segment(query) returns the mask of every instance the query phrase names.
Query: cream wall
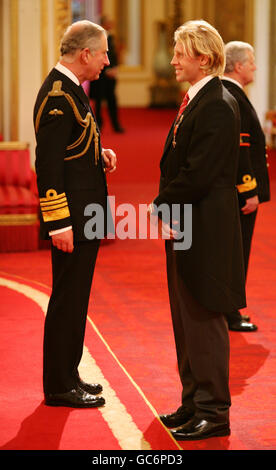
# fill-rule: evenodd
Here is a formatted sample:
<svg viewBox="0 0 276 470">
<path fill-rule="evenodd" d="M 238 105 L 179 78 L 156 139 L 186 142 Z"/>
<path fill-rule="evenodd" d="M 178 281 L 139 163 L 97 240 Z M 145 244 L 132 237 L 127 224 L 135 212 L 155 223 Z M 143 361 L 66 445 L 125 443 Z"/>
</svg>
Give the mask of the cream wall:
<svg viewBox="0 0 276 470">
<path fill-rule="evenodd" d="M 3 112 L 3 136 L 6 141 L 18 141 L 30 143 L 31 162 L 34 163 L 35 155 L 35 137 L 33 127 L 33 109 L 37 93 L 45 77 L 57 61 L 57 51 L 56 47 L 57 31 L 55 23 L 57 4 L 57 0 L 0 0 L 2 4 L 1 10 L 2 14 L 3 66 Z"/>
<path fill-rule="evenodd" d="M 150 95 L 149 88 L 153 83 L 154 76 L 153 73 L 153 57 L 157 46 L 156 39 L 156 25 L 158 21 L 164 20 L 166 11 L 165 0 L 144 0 L 143 7 L 142 27 L 143 49 L 143 63 L 138 67 L 121 67 L 119 73 L 117 91 L 118 101 L 121 106 L 138 106 L 142 107 L 150 105 Z M 115 0 L 103 0 L 103 13 L 115 17 Z"/>
<path fill-rule="evenodd" d="M 2 107 L 3 105 L 2 114 L 2 125 L 3 135 L 5 140 L 10 140 L 10 102 L 10 75 L 11 77 L 10 68 L 10 56 L 8 47 L 3 47 L 3 72 L 2 79 L 3 81 L 1 89 L 3 94 L 2 99 Z M 10 18 L 9 11 L 9 4 L 8 0 L 3 0 L 1 12 L 2 12 L 2 23 L 3 45 L 9 44 L 9 38 L 10 34 L 9 25 Z"/>
<path fill-rule="evenodd" d="M 255 82 L 249 87 L 248 94 L 251 101 L 256 110 L 262 125 L 265 123 L 265 114 L 269 108 L 269 66 L 270 56 L 269 52 L 270 34 L 270 0 L 254 0 L 255 7 L 254 24 L 254 42 L 255 56 L 257 69 L 255 73 Z"/>
<path fill-rule="evenodd" d="M 41 70 L 40 66 L 41 60 L 40 33 L 40 1 L 35 0 L 19 0 L 18 9 L 19 9 L 18 24 L 18 75 L 19 79 L 18 84 L 18 102 L 19 106 L 18 121 L 18 141 L 29 141 L 32 154 L 34 150 L 34 133 L 32 125 L 33 111 L 33 106 L 37 92 L 41 84 Z"/>
<path fill-rule="evenodd" d="M 35 140 L 32 122 L 33 105 L 35 100 L 36 95 L 41 83 L 41 68 L 40 25 L 40 0 L 3 0 L 2 5 L 3 39 L 3 136 L 6 141 L 16 141 L 29 142 L 32 162 L 34 161 L 34 152 Z"/>
</svg>

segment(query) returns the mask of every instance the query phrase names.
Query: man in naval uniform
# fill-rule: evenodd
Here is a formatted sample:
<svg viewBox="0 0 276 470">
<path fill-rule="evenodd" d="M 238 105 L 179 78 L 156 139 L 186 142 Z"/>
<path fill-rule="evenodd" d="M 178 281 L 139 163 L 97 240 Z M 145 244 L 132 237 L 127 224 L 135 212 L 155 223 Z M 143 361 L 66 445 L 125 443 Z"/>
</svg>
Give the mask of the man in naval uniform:
<svg viewBox="0 0 276 470">
<path fill-rule="evenodd" d="M 238 195 L 240 210 L 240 217 L 243 243 L 245 276 L 247 276 L 250 252 L 255 223 L 259 204 L 270 200 L 270 191 L 268 171 L 267 169 L 265 136 L 255 110 L 244 91 L 244 87 L 249 84 L 254 80 L 254 73 L 256 69 L 253 47 L 247 43 L 239 41 L 231 41 L 225 46 L 226 54 L 226 64 L 223 84 L 235 98 L 239 105 L 241 120 L 241 125 L 239 159 L 237 182 Z M 238 309 L 226 315 L 230 331 L 236 331 L 249 332 L 257 330 L 257 326 L 250 322 L 250 318 L 243 315 L 242 316 Z"/>
<path fill-rule="evenodd" d="M 105 215 L 108 208 L 105 171 L 113 171 L 116 167 L 116 154 L 110 149 L 103 150 L 101 146 L 99 131 L 87 98 L 81 85 L 86 80 L 96 80 L 104 67 L 109 64 L 107 53 L 107 40 L 105 30 L 101 27 L 88 21 L 81 21 L 69 26 L 61 42 L 61 57 L 55 68 L 49 73 L 38 94 L 34 109 L 34 123 L 37 143 L 35 164 L 41 211 L 41 233 L 43 238 L 51 238 L 52 270 L 53 280 L 52 291 L 45 321 L 43 355 L 43 385 L 46 405 L 77 407 L 98 407 L 104 405 L 105 401 L 101 395 L 102 387 L 99 383 L 89 384 L 83 381 L 77 371 L 82 355 L 87 312 L 91 285 L 101 237 L 86 237 L 84 228 L 87 218 L 84 214 L 85 207 L 93 202 L 103 208 Z M 108 230 L 105 223 L 104 234 Z"/>
</svg>

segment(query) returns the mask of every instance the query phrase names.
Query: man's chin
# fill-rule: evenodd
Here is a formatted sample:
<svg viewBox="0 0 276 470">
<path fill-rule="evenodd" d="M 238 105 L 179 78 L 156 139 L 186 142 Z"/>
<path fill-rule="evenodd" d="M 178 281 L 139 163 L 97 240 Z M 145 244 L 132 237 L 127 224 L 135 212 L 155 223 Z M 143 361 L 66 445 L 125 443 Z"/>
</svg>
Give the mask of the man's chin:
<svg viewBox="0 0 276 470">
<path fill-rule="evenodd" d="M 99 79 L 100 75 L 100 73 L 98 73 L 98 74 L 93 76 L 93 78 L 89 78 L 90 81 L 94 81 Z"/>
<path fill-rule="evenodd" d="M 176 81 L 179 82 L 185 81 L 181 73 L 176 73 L 175 78 L 176 76 Z"/>
</svg>

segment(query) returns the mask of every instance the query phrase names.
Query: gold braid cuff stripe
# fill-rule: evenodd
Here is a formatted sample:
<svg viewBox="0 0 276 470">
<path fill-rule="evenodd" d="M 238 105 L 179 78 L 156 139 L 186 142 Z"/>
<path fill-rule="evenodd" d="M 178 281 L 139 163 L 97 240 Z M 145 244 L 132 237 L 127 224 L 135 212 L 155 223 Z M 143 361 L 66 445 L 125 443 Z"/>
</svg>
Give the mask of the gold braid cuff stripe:
<svg viewBox="0 0 276 470">
<path fill-rule="evenodd" d="M 65 158 L 66 161 L 70 160 L 75 159 L 80 157 L 86 153 L 94 135 L 95 153 L 95 162 L 97 166 L 99 158 L 99 136 L 97 130 L 96 124 L 91 113 L 89 111 L 84 119 L 83 119 L 73 99 L 70 94 L 66 93 L 61 89 L 62 85 L 62 81 L 55 81 L 53 84 L 52 90 L 47 94 L 42 103 L 37 114 L 35 125 L 36 134 L 39 128 L 40 121 L 43 110 L 47 102 L 49 97 L 64 96 L 67 100 L 72 108 L 77 121 L 84 129 L 80 137 L 73 143 L 68 146 L 66 150 L 70 150 L 77 147 L 84 139 L 86 135 L 88 128 L 90 124 L 90 134 L 86 145 L 84 150 L 78 154 Z"/>
<path fill-rule="evenodd" d="M 240 193 L 246 192 L 254 189 L 257 187 L 257 183 L 255 178 L 251 179 L 253 178 L 249 175 L 244 175 L 242 179 L 243 180 L 243 184 L 236 185 L 237 188 Z"/>
<path fill-rule="evenodd" d="M 66 194 L 64 193 L 59 194 L 53 189 L 49 189 L 46 193 L 46 198 L 40 198 L 40 205 L 43 218 L 44 222 L 49 222 L 66 218 L 70 216 Z"/>
</svg>

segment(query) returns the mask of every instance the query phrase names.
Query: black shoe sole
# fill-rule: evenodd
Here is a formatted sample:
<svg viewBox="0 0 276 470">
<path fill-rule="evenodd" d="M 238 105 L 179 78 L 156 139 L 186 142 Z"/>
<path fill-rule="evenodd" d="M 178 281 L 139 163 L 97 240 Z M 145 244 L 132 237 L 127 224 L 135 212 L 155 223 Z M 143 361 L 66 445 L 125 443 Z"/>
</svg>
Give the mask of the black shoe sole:
<svg viewBox="0 0 276 470">
<path fill-rule="evenodd" d="M 58 401 L 46 401 L 44 402 L 46 406 L 61 407 L 80 408 L 96 408 L 101 407 L 105 405 L 105 402 L 101 403 L 79 404 L 74 404 L 66 402 Z"/>
<path fill-rule="evenodd" d="M 191 440 L 202 440 L 207 439 L 213 437 L 220 437 L 229 436 L 231 433 L 230 429 L 227 430 L 215 431 L 212 433 L 211 431 L 208 435 L 196 436 L 183 436 L 183 437 L 172 434 L 175 440 L 180 441 L 186 440 L 184 441 Z"/>
<path fill-rule="evenodd" d="M 248 333 L 255 332 L 259 329 L 257 328 L 247 329 L 237 328 L 229 327 L 229 330 L 235 332 L 239 332 Z"/>
</svg>

